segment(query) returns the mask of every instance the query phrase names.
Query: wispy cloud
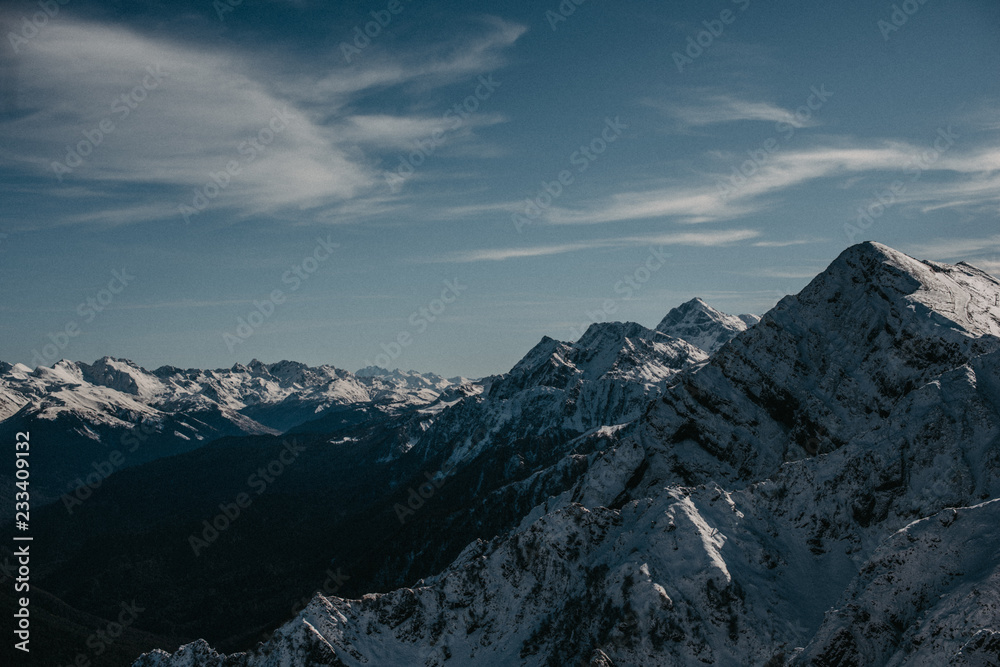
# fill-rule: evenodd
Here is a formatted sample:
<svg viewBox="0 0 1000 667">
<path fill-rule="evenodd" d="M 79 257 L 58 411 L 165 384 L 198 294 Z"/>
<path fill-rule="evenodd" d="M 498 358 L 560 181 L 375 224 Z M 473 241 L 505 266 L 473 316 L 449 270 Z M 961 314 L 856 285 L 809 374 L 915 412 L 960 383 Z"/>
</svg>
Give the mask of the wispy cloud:
<svg viewBox="0 0 1000 667">
<path fill-rule="evenodd" d="M 331 101 L 345 103 L 361 92 L 405 85 L 413 87 L 421 92 L 454 83 L 463 77 L 474 76 L 496 69 L 505 63 L 505 52 L 527 31 L 527 27 L 494 17 L 484 17 L 481 31 L 459 37 L 454 41 L 424 47 L 412 53 L 388 55 L 380 52 L 366 53 L 364 67 L 326 67 L 322 76 L 316 76 L 316 67 L 307 68 L 305 74 L 297 70 L 301 63 L 291 62 L 286 65 L 277 84 L 286 95 L 302 99 L 306 102 L 328 106 Z M 338 62 L 341 57 L 338 51 L 333 60 Z"/>
<path fill-rule="evenodd" d="M 504 52 L 526 29 L 492 18 L 473 35 L 423 49 L 420 58 L 373 56 L 364 67 L 346 67 L 336 62 L 337 52 L 305 61 L 294 56 L 269 53 L 267 58 L 236 50 L 155 39 L 123 27 L 77 21 L 66 16 L 46 27 L 18 57 L 18 112 L 0 119 L 0 139 L 9 166 L 50 179 L 49 193 L 65 197 L 73 192 L 90 194 L 76 214 L 63 219 L 67 223 L 143 221 L 176 215 L 178 206 L 234 163 L 239 167 L 211 203 L 212 207 L 233 209 L 240 214 L 272 213 L 283 208 L 312 208 L 371 196 L 381 198 L 381 171 L 377 168 L 379 152 L 397 150 L 442 128 L 442 114 L 404 110 L 394 115 L 362 113 L 355 106 L 367 95 L 396 86 L 404 101 L 411 86 L 426 100 L 427 93 L 502 66 Z M 469 118 L 448 140 L 458 144 L 473 137 L 476 128 L 505 121 L 501 116 L 483 113 Z M 136 187 L 147 188 L 142 201 L 125 201 Z M 69 166 L 60 184 L 54 162 Z M 113 191 L 119 204 L 108 207 L 105 195 Z M 79 144 L 82 161 L 66 157 Z"/>
<path fill-rule="evenodd" d="M 676 120 L 686 127 L 701 127 L 718 124 L 745 121 L 787 123 L 793 127 L 800 128 L 817 124 L 815 118 L 804 119 L 797 117 L 794 111 L 785 109 L 770 102 L 746 99 L 726 94 L 714 93 L 696 95 L 697 101 L 680 103 L 647 100 L 646 104 L 662 111 Z"/>
<path fill-rule="evenodd" d="M 815 269 L 802 269 L 798 270 L 792 269 L 783 269 L 771 267 L 748 272 L 747 275 L 771 278 L 790 279 L 809 279 L 813 278 L 823 270 L 823 266 L 818 265 Z"/>
<path fill-rule="evenodd" d="M 825 239 L 816 239 L 797 239 L 783 240 L 759 241 L 752 244 L 755 247 L 778 248 L 819 243 L 825 241 Z"/>
<path fill-rule="evenodd" d="M 953 148 L 932 163 L 924 160 L 928 147 L 893 140 L 869 141 L 864 145 L 845 141 L 835 145 L 817 146 L 777 152 L 735 191 L 728 196 L 722 196 L 719 185 L 730 175 L 724 172 L 708 173 L 696 183 L 666 183 L 659 187 L 615 193 L 576 208 L 552 207 L 545 214 L 546 222 L 557 225 L 594 224 L 661 218 L 668 218 L 687 223 L 710 222 L 732 219 L 764 209 L 770 203 L 764 199 L 805 183 L 830 178 L 840 179 L 857 174 L 883 172 L 883 178 L 906 180 L 908 186 L 902 201 L 918 205 L 924 210 L 945 207 L 1000 204 L 1000 146 L 961 151 Z M 911 183 L 908 176 L 919 172 L 935 176 Z"/>
<path fill-rule="evenodd" d="M 433 261 L 463 263 L 485 261 L 501 261 L 512 259 L 559 255 L 567 253 L 587 250 L 641 246 L 678 246 L 715 247 L 729 245 L 759 236 L 759 231 L 747 229 L 735 229 L 713 231 L 672 233 L 599 239 L 560 244 L 544 244 L 511 248 L 501 248 L 467 251 L 436 259 Z"/>
<path fill-rule="evenodd" d="M 926 183 L 918 188 L 912 188 L 900 196 L 901 201 L 915 206 L 924 213 L 945 209 L 963 208 L 972 209 L 983 209 L 984 213 L 996 218 L 997 208 L 1000 203 L 1000 174 L 995 173 L 970 174 L 963 178 L 939 183 Z"/>
<path fill-rule="evenodd" d="M 964 260 L 977 256 L 992 255 L 994 260 L 1000 260 L 1000 234 L 979 238 L 956 238 L 952 237 L 940 238 L 925 243 L 904 245 L 900 248 L 906 253 L 918 258 L 933 259 L 944 261 L 953 260 L 957 261 Z"/>
<path fill-rule="evenodd" d="M 378 115 L 358 115 L 348 118 L 339 130 L 340 139 L 345 142 L 393 150 L 412 149 L 413 141 L 426 140 L 436 133 L 449 133 L 448 140 L 452 141 L 458 136 L 469 136 L 474 129 L 506 122 L 506 118 L 499 114 L 476 113 L 465 118 L 458 128 L 454 128 L 454 122 L 441 116 L 433 117 Z"/>
<path fill-rule="evenodd" d="M 682 222 L 704 222 L 733 218 L 752 212 L 756 208 L 748 204 L 720 199 L 716 186 L 705 184 L 689 187 L 669 185 L 665 187 L 643 191 L 633 191 L 616 193 L 601 201 L 595 202 L 585 208 L 573 209 L 553 206 L 546 214 L 546 219 L 549 223 L 558 225 L 603 223 L 664 217 L 673 217 Z"/>
</svg>

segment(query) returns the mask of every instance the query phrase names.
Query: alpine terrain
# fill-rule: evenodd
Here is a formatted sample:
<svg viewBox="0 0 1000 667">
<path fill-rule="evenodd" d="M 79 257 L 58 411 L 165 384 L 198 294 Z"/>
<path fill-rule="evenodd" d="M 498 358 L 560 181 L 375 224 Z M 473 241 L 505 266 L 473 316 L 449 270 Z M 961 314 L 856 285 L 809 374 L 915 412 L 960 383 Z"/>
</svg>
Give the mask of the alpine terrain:
<svg viewBox="0 0 1000 667">
<path fill-rule="evenodd" d="M 108 619 L 122 600 L 139 599 L 146 609 L 136 623 L 134 667 L 238 667 L 536 665 L 644 666 L 649 665 L 1000 665 L 1000 281 L 973 266 L 918 260 L 875 242 L 851 246 L 797 295 L 787 296 L 762 317 L 725 315 L 697 298 L 671 310 L 653 330 L 634 323 L 596 323 L 575 343 L 544 338 L 506 374 L 471 380 L 369 368 L 356 373 L 285 362 L 215 371 L 144 370 L 124 360 L 0 367 L 0 427 L 69 433 L 65 448 L 53 453 L 50 504 L 34 518 L 50 551 L 39 555 L 37 585 L 65 606 Z M 284 451 L 297 454 L 257 496 L 247 478 Z M 242 492 L 254 501 L 210 536 L 211 518 Z M 142 445 L 111 471 L 95 457 L 140 436 Z M 84 498 L 74 494 L 95 470 L 100 474 Z"/>
</svg>

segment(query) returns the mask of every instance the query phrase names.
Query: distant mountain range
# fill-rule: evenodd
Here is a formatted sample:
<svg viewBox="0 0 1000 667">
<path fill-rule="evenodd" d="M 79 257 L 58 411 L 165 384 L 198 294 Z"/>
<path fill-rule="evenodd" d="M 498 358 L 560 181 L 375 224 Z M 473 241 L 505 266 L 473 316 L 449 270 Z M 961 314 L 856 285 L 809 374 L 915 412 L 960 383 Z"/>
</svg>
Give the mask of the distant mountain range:
<svg viewBox="0 0 1000 667">
<path fill-rule="evenodd" d="M 40 440 L 61 443 L 57 448 L 44 448 L 37 452 L 39 473 L 33 478 L 35 503 L 60 497 L 107 468 L 109 457 L 118 450 L 122 464 L 113 466 L 114 470 L 189 451 L 220 437 L 282 433 L 296 427 L 308 431 L 310 422 L 367 419 L 371 415 L 393 415 L 412 408 L 430 405 L 468 381 L 462 378 L 447 380 L 435 375 L 367 368 L 356 375 L 327 365 L 315 368 L 296 362 L 238 364 L 227 370 L 184 370 L 166 366 L 150 372 L 127 360 L 105 357 L 91 364 L 66 361 L 35 369 L 0 362 L 0 433 L 11 438 L 16 431 L 33 430 Z M 4 502 L 12 497 L 8 479 L 0 490 Z"/>
<path fill-rule="evenodd" d="M 50 505 L 35 511 L 36 541 L 49 546 L 36 565 L 37 585 L 54 599 L 41 623 L 63 639 L 51 664 L 69 663 L 87 635 L 67 620 L 75 613 L 111 619 L 122 600 L 138 600 L 145 608 L 128 643 L 137 667 L 261 667 L 329 665 L 993 665 L 1000 664 L 1000 319 L 1000 281 L 969 265 L 919 261 L 877 243 L 851 246 L 797 295 L 787 297 L 762 317 L 723 315 L 697 298 L 670 311 L 654 330 L 632 323 L 594 323 L 576 343 L 544 338 L 507 373 L 473 381 L 373 368 L 356 372 L 284 362 L 212 371 L 142 368 L 109 357 L 89 365 L 61 361 L 53 369 L 0 366 L 0 430 L 30 430 L 51 447 L 33 464 Z M 102 456 L 142 436 L 138 446 L 78 503 L 65 501 L 75 481 L 102 469 Z"/>
</svg>

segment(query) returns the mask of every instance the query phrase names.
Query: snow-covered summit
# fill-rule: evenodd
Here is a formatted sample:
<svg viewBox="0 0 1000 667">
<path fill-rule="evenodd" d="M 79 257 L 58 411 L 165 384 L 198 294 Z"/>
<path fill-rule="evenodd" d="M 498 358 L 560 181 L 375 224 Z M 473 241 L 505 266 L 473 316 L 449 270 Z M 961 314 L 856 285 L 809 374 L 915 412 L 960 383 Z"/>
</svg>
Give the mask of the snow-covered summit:
<svg viewBox="0 0 1000 667">
<path fill-rule="evenodd" d="M 971 266 L 919 261 L 880 244 L 865 243 L 847 249 L 797 295 L 785 297 L 753 327 L 719 350 L 702 370 L 689 376 L 657 406 L 646 425 L 667 443 L 688 443 L 733 466 L 730 473 L 748 478 L 774 470 L 786 459 L 829 451 L 876 427 L 901 397 L 940 375 L 1000 346 L 1000 309 L 994 306 L 1000 282 Z"/>
<path fill-rule="evenodd" d="M 588 380 L 600 379 L 610 373 L 624 373 L 626 368 L 644 367 L 639 373 L 662 380 L 688 364 L 703 361 L 707 356 L 703 351 L 685 341 L 674 338 L 632 322 L 592 323 L 577 342 L 561 342 L 546 336 L 514 366 L 502 381 L 495 382 L 493 386 L 502 386 L 507 383 L 523 384 L 522 378 L 547 386 L 565 386 L 570 376 Z"/>
<path fill-rule="evenodd" d="M 539 502 L 513 530 L 473 543 L 444 571 L 411 587 L 354 600 L 320 596 L 262 646 L 245 654 L 221 657 L 199 642 L 174 654 L 150 653 L 135 664 L 142 667 L 309 664 L 380 665 L 712 664 L 755 665 L 992 665 L 1000 661 L 997 517 L 1000 491 L 1000 281 L 971 266 L 917 260 L 880 244 L 866 243 L 849 248 L 797 295 L 786 297 L 757 323 L 720 314 L 699 302 L 684 304 L 654 332 L 635 325 L 599 325 L 573 345 L 545 338 L 508 374 L 496 379 L 478 405 L 493 400 L 530 421 L 556 414 L 601 414 L 601 401 L 585 403 L 585 386 L 611 392 L 627 359 L 646 360 L 636 379 L 685 345 L 705 345 L 699 362 L 686 364 L 639 410 L 630 403 L 611 402 L 635 416 L 632 428 L 604 429 L 603 449 L 588 456 L 569 455 L 533 481 L 581 470 L 570 489 Z M 443 411 L 441 420 L 463 415 L 468 405 Z"/>
<path fill-rule="evenodd" d="M 759 317 L 747 314 L 737 316 L 729 315 L 715 309 L 698 297 L 672 309 L 657 326 L 656 330 L 673 337 L 680 338 L 710 354 L 713 353 L 738 334 L 759 321 Z"/>
<path fill-rule="evenodd" d="M 360 378 L 377 378 L 404 386 L 443 389 L 449 386 L 467 384 L 470 380 L 460 376 L 445 378 L 434 373 L 423 373 L 413 370 L 402 370 L 397 368 L 390 371 L 382 367 L 371 365 L 358 370 L 353 374 Z"/>
<path fill-rule="evenodd" d="M 151 372 L 126 359 L 105 356 L 91 364 L 61 360 L 49 367 L 40 366 L 32 371 L 22 364 L 0 366 L 0 422 L 19 412 L 21 420 L 40 419 L 50 421 L 65 415 L 79 421 L 85 431 L 100 440 L 100 427 L 127 429 L 144 420 L 162 421 L 167 414 L 208 426 L 208 433 L 236 434 L 275 433 L 315 419 L 333 407 L 368 403 L 390 412 L 433 404 L 444 392 L 465 382 L 409 372 L 361 377 L 331 366 L 312 367 L 290 360 L 269 364 L 254 359 L 248 365 L 238 364 L 229 369 L 205 370 L 163 366 Z"/>
<path fill-rule="evenodd" d="M 136 396 L 143 400 L 152 400 L 160 397 L 168 391 L 167 387 L 161 379 L 126 359 L 118 359 L 106 356 L 89 365 L 81 363 L 77 364 L 81 371 L 82 378 L 95 385 L 107 387 L 118 391 Z"/>
<path fill-rule="evenodd" d="M 857 284 L 867 284 L 867 293 L 875 293 L 898 307 L 902 306 L 927 319 L 933 325 L 942 325 L 965 333 L 971 337 L 991 336 L 1000 338 L 1000 309 L 997 298 L 1000 293 L 1000 284 L 994 276 L 964 262 L 953 265 L 926 260 L 918 260 L 882 244 L 868 242 L 849 247 L 805 289 L 813 296 L 822 292 L 833 298 L 853 290 Z"/>
</svg>

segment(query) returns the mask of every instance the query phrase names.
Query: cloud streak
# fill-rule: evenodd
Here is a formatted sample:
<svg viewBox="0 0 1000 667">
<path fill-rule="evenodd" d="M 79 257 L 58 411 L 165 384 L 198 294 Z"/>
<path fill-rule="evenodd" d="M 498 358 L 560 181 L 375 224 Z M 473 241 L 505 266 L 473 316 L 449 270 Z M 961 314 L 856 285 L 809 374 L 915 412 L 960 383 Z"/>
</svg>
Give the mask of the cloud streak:
<svg viewBox="0 0 1000 667">
<path fill-rule="evenodd" d="M 439 262 L 466 263 L 552 256 L 581 251 L 642 246 L 672 246 L 717 247 L 729 245 L 759 236 L 759 231 L 747 229 L 735 229 L 701 232 L 683 232 L 610 238 L 559 244 L 545 244 L 512 248 L 498 248 L 468 251 L 433 260 Z"/>
<path fill-rule="evenodd" d="M 779 151 L 727 197 L 720 186 L 731 175 L 724 172 L 709 173 L 695 184 L 667 183 L 659 187 L 615 193 L 577 208 L 553 207 L 544 213 L 546 222 L 554 225 L 595 224 L 666 218 L 685 223 L 712 222 L 732 219 L 763 210 L 770 204 L 766 198 L 810 182 L 876 172 L 885 173 L 888 181 L 917 173 L 934 173 L 938 180 L 909 183 L 904 201 L 919 206 L 926 211 L 959 206 L 1000 204 L 1000 146 L 980 148 L 964 152 L 952 149 L 934 161 L 927 162 L 928 148 L 897 141 L 869 141 L 868 145 L 848 144 Z"/>
<path fill-rule="evenodd" d="M 207 187 L 233 163 L 238 167 L 211 202 L 212 208 L 229 209 L 241 216 L 272 213 L 282 209 L 311 209 L 376 195 L 381 185 L 380 156 L 441 129 L 442 115 L 403 111 L 394 115 L 365 113 L 357 106 L 368 95 L 394 87 L 403 101 L 412 96 L 406 87 L 419 87 L 421 98 L 471 75 L 489 71 L 503 65 L 503 52 L 523 34 L 525 28 L 490 18 L 476 35 L 422 50 L 423 58 L 373 58 L 362 67 L 333 67 L 321 58 L 307 65 L 291 56 L 262 58 L 249 53 L 155 39 L 122 27 L 75 21 L 66 15 L 40 33 L 17 59 L 17 111 L 0 118 L 0 145 L 4 145 L 6 161 L 15 169 L 49 179 L 48 194 L 66 197 L 68 192 L 89 193 L 73 199 L 81 205 L 63 223 L 109 222 L 115 225 L 176 216 L 178 205 L 193 200 L 193 190 Z M 475 129 L 505 121 L 498 115 L 478 114 L 448 139 L 457 144 L 475 139 Z M 148 87 L 150 72 L 159 72 L 156 86 Z M 143 200 L 125 201 L 143 187 Z M 107 207 L 109 193 L 116 193 L 115 205 Z M 274 117 L 283 118 L 276 132 Z"/>
<path fill-rule="evenodd" d="M 756 122 L 787 123 L 796 129 L 818 124 L 814 119 L 804 119 L 797 117 L 794 111 L 788 110 L 769 102 L 748 100 L 724 94 L 703 94 L 696 103 L 683 104 L 652 101 L 647 104 L 661 110 L 681 123 L 684 127 L 702 127 L 719 124 L 747 121 Z"/>
</svg>

